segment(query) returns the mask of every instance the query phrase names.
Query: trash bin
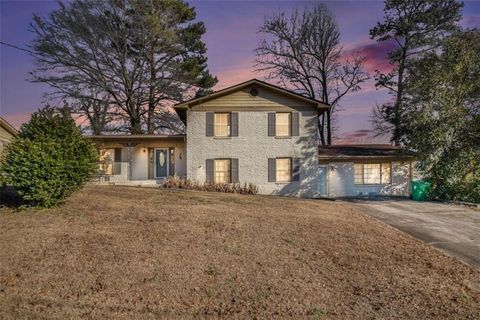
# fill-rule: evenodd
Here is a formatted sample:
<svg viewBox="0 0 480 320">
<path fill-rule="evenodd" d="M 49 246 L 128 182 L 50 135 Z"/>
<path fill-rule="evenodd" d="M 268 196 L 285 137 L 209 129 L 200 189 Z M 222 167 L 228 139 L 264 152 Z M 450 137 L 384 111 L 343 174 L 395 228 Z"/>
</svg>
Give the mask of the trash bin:
<svg viewBox="0 0 480 320">
<path fill-rule="evenodd" d="M 420 180 L 418 181 L 411 181 L 411 187 L 412 199 L 415 201 L 423 201 L 427 200 L 427 196 L 429 191 L 430 185 L 430 183 L 426 181 Z"/>
</svg>

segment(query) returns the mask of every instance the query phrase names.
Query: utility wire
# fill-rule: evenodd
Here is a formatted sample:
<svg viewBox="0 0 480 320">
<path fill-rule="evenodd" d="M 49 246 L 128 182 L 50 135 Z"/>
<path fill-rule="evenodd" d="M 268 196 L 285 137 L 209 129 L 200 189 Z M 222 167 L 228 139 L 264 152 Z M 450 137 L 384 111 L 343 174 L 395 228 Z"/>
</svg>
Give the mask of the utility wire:
<svg viewBox="0 0 480 320">
<path fill-rule="evenodd" d="M 0 44 L 3 45 L 16 49 L 22 51 L 26 52 L 33 55 L 35 53 L 27 49 L 19 47 L 18 46 L 3 42 L 4 41 L 0 41 Z"/>
</svg>

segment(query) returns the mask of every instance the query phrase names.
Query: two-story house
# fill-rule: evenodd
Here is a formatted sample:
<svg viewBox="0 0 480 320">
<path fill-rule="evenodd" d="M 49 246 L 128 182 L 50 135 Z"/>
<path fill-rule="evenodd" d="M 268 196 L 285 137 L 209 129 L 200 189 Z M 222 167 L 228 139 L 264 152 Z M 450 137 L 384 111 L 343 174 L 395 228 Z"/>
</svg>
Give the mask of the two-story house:
<svg viewBox="0 0 480 320">
<path fill-rule="evenodd" d="M 360 152 L 354 162 L 344 162 L 341 179 L 332 184 L 333 194 L 329 191 L 329 181 L 335 170 L 334 162 L 344 160 L 331 158 L 332 165 L 320 160 L 323 148 L 318 147 L 318 117 L 330 107 L 320 101 L 309 98 L 259 80 L 253 79 L 196 99 L 177 104 L 174 108 L 186 126 L 186 135 L 117 135 L 92 137 L 100 146 L 102 182 L 125 184 L 158 184 L 166 177 L 176 175 L 200 182 L 215 183 L 254 183 L 262 194 L 271 194 L 308 197 L 333 196 L 352 196 L 361 189 L 349 188 L 340 189 L 350 191 L 341 193 L 337 192 L 339 183 L 355 185 L 359 181 L 354 171 L 362 157 Z M 362 185 L 370 181 L 374 182 L 367 190 L 371 193 L 386 194 L 391 188 L 392 180 L 377 181 L 374 177 L 370 180 L 361 181 Z M 369 157 L 367 167 L 373 166 L 370 175 L 377 176 L 375 158 Z M 390 150 L 389 158 L 383 158 L 382 163 L 393 160 L 403 161 Z M 380 167 L 378 174 L 385 174 L 385 167 Z"/>
</svg>

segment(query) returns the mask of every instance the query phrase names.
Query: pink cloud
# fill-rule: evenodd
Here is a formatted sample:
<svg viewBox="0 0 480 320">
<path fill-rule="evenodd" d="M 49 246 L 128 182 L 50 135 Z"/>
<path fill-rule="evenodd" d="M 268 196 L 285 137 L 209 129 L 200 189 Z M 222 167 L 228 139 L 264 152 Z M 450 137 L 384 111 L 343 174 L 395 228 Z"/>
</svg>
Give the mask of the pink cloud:
<svg viewBox="0 0 480 320">
<path fill-rule="evenodd" d="M 29 120 L 31 116 L 32 112 L 25 112 L 21 113 L 16 113 L 2 116 L 7 122 L 17 129 L 19 129 L 21 125 Z"/>
<path fill-rule="evenodd" d="M 218 70 L 213 70 L 219 81 L 213 90 L 218 90 L 249 80 L 253 78 L 263 79 L 266 74 L 255 72 L 253 66 L 253 62 L 248 60 L 238 62 L 234 67 L 227 68 L 223 68 Z"/>
<path fill-rule="evenodd" d="M 29 121 L 31 116 L 33 112 L 25 112 L 21 113 L 18 113 L 2 116 L 7 122 L 17 129 L 20 129 L 21 125 Z M 77 125 L 85 125 L 87 122 L 86 118 L 82 116 L 76 116 L 78 117 L 74 117 L 74 119 Z"/>
<path fill-rule="evenodd" d="M 388 138 L 382 136 L 376 137 L 374 131 L 370 129 L 358 129 L 360 130 L 349 131 L 341 133 L 334 143 L 339 145 L 346 144 L 363 144 L 388 143 Z"/>
<path fill-rule="evenodd" d="M 387 57 L 387 53 L 395 48 L 395 43 L 392 41 L 387 41 L 383 42 L 373 42 L 365 43 L 354 45 L 345 51 L 343 59 L 351 58 L 355 53 L 366 57 L 365 68 L 370 74 L 374 74 L 377 70 L 383 73 L 387 73 L 393 70 L 393 65 L 389 62 Z"/>
</svg>

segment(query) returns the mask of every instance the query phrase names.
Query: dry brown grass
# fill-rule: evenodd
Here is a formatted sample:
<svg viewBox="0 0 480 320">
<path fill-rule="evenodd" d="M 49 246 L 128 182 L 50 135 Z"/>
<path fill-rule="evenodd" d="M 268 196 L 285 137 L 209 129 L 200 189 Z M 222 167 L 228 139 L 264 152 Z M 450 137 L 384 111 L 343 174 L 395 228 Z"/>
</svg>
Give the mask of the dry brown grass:
<svg viewBox="0 0 480 320">
<path fill-rule="evenodd" d="M 75 195 L 61 208 L 17 213 L 4 209 L 0 213 L 0 319 L 34 318 L 64 319 L 75 318 L 117 319 L 138 318 L 235 318 L 390 319 L 394 318 L 427 319 L 435 318 L 474 319 L 480 316 L 480 296 L 479 273 L 419 242 L 366 216 L 353 212 L 351 208 L 336 203 L 310 200 L 138 188 L 90 186 Z"/>
</svg>

